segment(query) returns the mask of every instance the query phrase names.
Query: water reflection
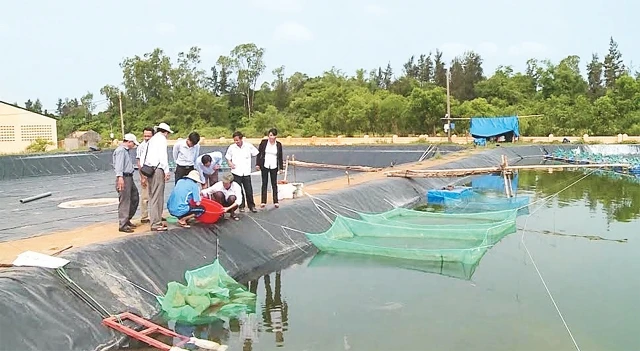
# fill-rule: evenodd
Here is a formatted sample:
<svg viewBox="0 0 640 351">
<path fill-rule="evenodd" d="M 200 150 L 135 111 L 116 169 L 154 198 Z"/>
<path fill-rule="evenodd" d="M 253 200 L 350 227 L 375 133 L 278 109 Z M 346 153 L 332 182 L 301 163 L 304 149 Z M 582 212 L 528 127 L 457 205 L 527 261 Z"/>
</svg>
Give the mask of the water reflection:
<svg viewBox="0 0 640 351">
<path fill-rule="evenodd" d="M 275 281 L 272 283 L 270 274 L 263 276 L 265 299 L 261 307 L 261 321 L 257 321 L 259 317 L 255 314 L 241 315 L 240 317 L 229 322 L 228 330 L 233 333 L 237 333 L 242 344 L 242 351 L 253 351 L 253 345 L 259 343 L 259 331 L 274 334 L 275 343 L 277 347 L 283 347 L 285 339 L 284 334 L 288 328 L 288 305 L 286 301 L 282 296 L 282 273 L 279 271 L 275 273 Z M 248 282 L 248 287 L 249 291 L 258 294 L 259 286 L 259 278 Z M 261 322 L 262 328 L 259 327 Z"/>
<path fill-rule="evenodd" d="M 394 269 L 398 268 L 436 274 L 452 278 L 464 280 L 470 280 L 480 262 L 480 258 L 475 264 L 467 264 L 459 262 L 420 261 L 379 256 L 371 256 L 355 254 L 350 254 L 323 252 L 319 252 L 308 262 L 308 267 L 313 268 L 327 268 L 334 269 L 357 268 L 369 268 L 373 267 Z"/>
<path fill-rule="evenodd" d="M 521 171 L 514 175 L 512 186 L 514 190 L 536 191 L 541 197 L 551 196 L 561 190 L 564 190 L 557 195 L 557 203 L 547 202 L 546 207 L 566 207 L 579 201 L 585 201 L 591 210 L 595 210 L 599 205 L 603 207 L 608 219 L 612 221 L 626 222 L 640 217 L 640 179 L 636 177 L 607 171 L 597 171 L 576 183 L 571 185 L 591 170 L 585 171 L 557 171 L 550 173 L 546 171 Z M 504 193 L 504 178 L 499 175 L 483 175 L 474 177 L 466 185 L 472 186 L 475 191 Z"/>
<path fill-rule="evenodd" d="M 271 283 L 271 279 L 270 275 L 264 275 L 265 289 L 265 302 L 262 308 L 262 315 L 265 331 L 271 333 L 275 333 L 275 338 L 276 346 L 280 347 L 284 346 L 284 333 L 287 329 L 288 325 L 288 307 L 287 302 L 282 299 L 281 292 L 281 272 L 275 272 L 275 286 L 272 292 Z"/>
<path fill-rule="evenodd" d="M 557 195 L 557 207 L 564 207 L 581 200 L 585 201 L 591 210 L 594 210 L 601 205 L 609 220 L 614 221 L 627 222 L 640 217 L 640 185 L 635 177 L 617 174 L 610 172 L 600 172 L 582 179 Z M 567 171 L 555 172 L 551 173 L 539 171 L 520 172 L 519 183 L 520 188 L 534 190 L 543 196 L 548 196 L 556 193 L 584 176 L 585 172 Z"/>
<path fill-rule="evenodd" d="M 252 313 L 253 314 L 244 314 L 234 321 L 231 331 L 239 333 L 239 337 L 243 345 L 243 351 L 251 351 L 253 348 L 253 344 L 258 342 L 258 324 L 256 314 Z M 259 279 L 248 281 L 248 290 L 257 295 L 258 293 Z"/>
</svg>

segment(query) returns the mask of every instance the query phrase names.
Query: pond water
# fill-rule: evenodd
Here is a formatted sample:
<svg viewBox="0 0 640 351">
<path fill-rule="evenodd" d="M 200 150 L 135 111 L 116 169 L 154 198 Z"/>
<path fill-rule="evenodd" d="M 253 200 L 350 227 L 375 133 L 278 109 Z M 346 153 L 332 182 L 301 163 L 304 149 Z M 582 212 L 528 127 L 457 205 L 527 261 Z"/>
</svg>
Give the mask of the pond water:
<svg viewBox="0 0 640 351">
<path fill-rule="evenodd" d="M 526 244 L 581 351 L 596 350 L 621 351 L 640 350 L 640 334 L 636 320 L 640 313 L 637 297 L 640 290 L 640 243 L 639 237 L 640 186 L 637 182 L 592 174 L 566 189 L 537 210 L 538 205 L 531 206 L 530 214 L 518 217 L 518 232 L 508 236 L 487 252 L 476 267 L 415 267 L 405 262 L 341 255 L 322 254 L 248 283 L 250 289 L 258 294 L 257 313 L 229 323 L 191 328 L 177 328 L 181 332 L 228 343 L 230 350 L 349 350 L 353 351 L 392 350 L 477 350 L 506 351 L 577 350 L 525 249 Z M 517 193 L 530 195 L 536 200 L 555 193 L 583 177 L 583 172 L 520 172 L 517 181 Z"/>
</svg>

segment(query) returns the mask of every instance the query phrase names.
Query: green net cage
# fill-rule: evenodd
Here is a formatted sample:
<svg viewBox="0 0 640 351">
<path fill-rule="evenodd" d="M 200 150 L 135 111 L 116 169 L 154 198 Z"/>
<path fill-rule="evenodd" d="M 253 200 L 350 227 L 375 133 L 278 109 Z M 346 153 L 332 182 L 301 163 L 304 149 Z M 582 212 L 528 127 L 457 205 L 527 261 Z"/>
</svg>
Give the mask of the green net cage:
<svg viewBox="0 0 640 351">
<path fill-rule="evenodd" d="M 165 296 L 156 296 L 162 308 L 163 316 L 167 319 L 189 324 L 198 324 L 209 323 L 217 319 L 229 320 L 238 316 L 243 313 L 255 313 L 256 301 L 256 295 L 234 280 L 216 259 L 214 263 L 185 273 L 186 285 L 176 282 L 169 282 Z"/>
<path fill-rule="evenodd" d="M 489 248 L 506 236 L 516 231 L 517 210 L 462 214 L 435 213 L 423 212 L 405 209 L 396 209 L 380 214 L 359 214 L 362 219 L 355 219 L 342 216 L 337 216 L 328 230 L 321 233 L 306 233 L 306 237 L 321 251 L 327 252 L 382 256 L 399 259 L 441 262 L 458 262 L 471 265 L 476 264 Z"/>
</svg>

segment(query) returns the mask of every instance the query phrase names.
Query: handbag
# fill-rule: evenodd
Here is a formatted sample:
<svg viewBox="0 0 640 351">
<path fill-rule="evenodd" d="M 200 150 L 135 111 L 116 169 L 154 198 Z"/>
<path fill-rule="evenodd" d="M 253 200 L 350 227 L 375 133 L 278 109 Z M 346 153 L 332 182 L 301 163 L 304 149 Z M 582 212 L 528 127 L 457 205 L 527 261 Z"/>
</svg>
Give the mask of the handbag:
<svg viewBox="0 0 640 351">
<path fill-rule="evenodd" d="M 152 177 L 154 174 L 157 167 L 147 166 L 149 165 L 144 165 L 139 169 L 140 173 L 147 177 Z"/>
<path fill-rule="evenodd" d="M 149 178 L 153 176 L 157 167 L 158 166 L 151 166 L 144 164 L 146 162 L 146 158 L 148 153 L 148 145 L 147 143 L 147 148 L 145 151 L 145 155 L 142 166 L 139 170 L 140 173 L 145 176 Z"/>
</svg>

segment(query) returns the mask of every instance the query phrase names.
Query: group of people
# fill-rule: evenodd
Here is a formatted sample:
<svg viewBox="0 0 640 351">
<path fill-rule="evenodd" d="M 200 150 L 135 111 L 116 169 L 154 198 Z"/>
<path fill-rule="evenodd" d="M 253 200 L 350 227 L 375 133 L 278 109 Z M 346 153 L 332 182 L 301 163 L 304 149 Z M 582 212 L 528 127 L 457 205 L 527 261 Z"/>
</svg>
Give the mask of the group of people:
<svg viewBox="0 0 640 351">
<path fill-rule="evenodd" d="M 256 157 L 255 169 L 261 172 L 262 180 L 260 208 L 265 208 L 267 201 L 267 187 L 270 182 L 274 206 L 279 207 L 278 199 L 277 176 L 284 168 L 282 145 L 277 139 L 277 130 L 273 128 L 267 132 L 267 138 L 262 140 L 258 148 L 244 140 L 243 134 L 238 131 L 233 133 L 233 144 L 228 147 L 224 156 L 218 151 L 200 155 L 200 135 L 196 132 L 191 132 L 186 139 L 179 139 L 173 146 L 173 159 L 175 163 L 174 178 L 175 184 L 167 202 L 167 209 L 171 215 L 177 217 L 177 224 L 187 229 L 190 220 L 204 213 L 205 209 L 201 203 L 202 197 L 207 197 L 221 204 L 225 213 L 229 213 L 229 219 L 240 220 L 235 211 L 245 212 L 245 206 L 252 212 L 257 212 L 251 180 L 252 166 L 252 158 Z M 116 148 L 113 154 L 113 162 L 116 178 L 116 189 L 119 195 L 118 217 L 119 221 L 119 231 L 131 234 L 136 226 L 131 220 L 135 214 L 139 204 L 141 208 L 141 223 L 150 223 L 151 231 L 166 231 L 168 227 L 163 216 L 165 184 L 171 177 L 168 155 L 168 135 L 174 132 L 165 122 L 153 128 L 144 128 L 142 141 L 138 142 L 137 137 L 132 133 L 125 134 L 121 145 Z M 223 156 L 232 171 L 219 178 L 219 172 L 223 163 Z M 137 170 L 140 175 L 140 193 L 132 177 Z M 130 155 L 135 147 L 135 161 Z"/>
</svg>

